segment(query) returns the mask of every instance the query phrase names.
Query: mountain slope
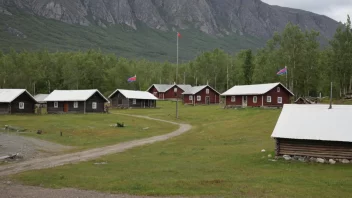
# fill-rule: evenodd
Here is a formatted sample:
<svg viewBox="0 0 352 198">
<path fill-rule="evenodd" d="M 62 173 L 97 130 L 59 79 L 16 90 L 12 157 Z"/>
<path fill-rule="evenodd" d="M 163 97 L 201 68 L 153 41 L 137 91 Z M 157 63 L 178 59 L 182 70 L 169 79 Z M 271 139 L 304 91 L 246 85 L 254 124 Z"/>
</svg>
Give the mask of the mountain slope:
<svg viewBox="0 0 352 198">
<path fill-rule="evenodd" d="M 3 48 L 10 46 L 17 48 L 34 49 L 46 47 L 52 50 L 71 50 L 95 48 L 128 56 L 140 56 L 167 60 L 174 56 L 175 46 L 175 32 L 179 31 L 187 35 L 183 37 L 184 59 L 189 59 L 195 56 L 200 51 L 209 50 L 215 47 L 221 47 L 228 51 L 235 51 L 245 48 L 253 48 L 262 46 L 265 41 L 272 36 L 275 31 L 280 31 L 290 22 L 297 24 L 303 29 L 313 29 L 319 31 L 324 38 L 331 38 L 339 24 L 330 18 L 305 11 L 268 5 L 258 0 L 0 0 L 0 43 Z M 45 33 L 54 36 L 48 37 Z"/>
</svg>

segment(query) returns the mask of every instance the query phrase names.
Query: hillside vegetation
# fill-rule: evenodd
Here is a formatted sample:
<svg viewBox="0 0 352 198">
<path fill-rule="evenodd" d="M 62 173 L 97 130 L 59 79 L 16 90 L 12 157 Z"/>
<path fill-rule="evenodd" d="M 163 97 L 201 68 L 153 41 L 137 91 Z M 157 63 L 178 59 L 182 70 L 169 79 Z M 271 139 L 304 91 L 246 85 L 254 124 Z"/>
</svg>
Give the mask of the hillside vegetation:
<svg viewBox="0 0 352 198">
<path fill-rule="evenodd" d="M 112 53 L 119 57 L 123 57 L 139 59 L 145 58 L 151 60 L 176 62 L 176 32 L 165 32 L 152 29 L 140 24 L 140 29 L 137 31 L 125 25 L 117 25 L 104 28 L 97 26 L 88 26 L 72 25 L 58 21 L 19 13 L 16 16 L 0 15 L 0 49 L 6 52 L 11 48 L 18 50 L 26 50 L 30 51 L 47 50 L 50 52 L 63 51 L 73 51 L 98 49 L 105 53 Z M 208 51 L 216 48 L 220 48 L 229 52 L 236 52 L 242 49 L 262 47 L 266 41 L 250 36 L 240 36 L 235 34 L 230 36 L 225 36 L 221 38 L 205 34 L 195 29 L 190 29 L 181 31 L 182 37 L 179 42 L 180 62 L 189 61 L 204 51 Z"/>
</svg>

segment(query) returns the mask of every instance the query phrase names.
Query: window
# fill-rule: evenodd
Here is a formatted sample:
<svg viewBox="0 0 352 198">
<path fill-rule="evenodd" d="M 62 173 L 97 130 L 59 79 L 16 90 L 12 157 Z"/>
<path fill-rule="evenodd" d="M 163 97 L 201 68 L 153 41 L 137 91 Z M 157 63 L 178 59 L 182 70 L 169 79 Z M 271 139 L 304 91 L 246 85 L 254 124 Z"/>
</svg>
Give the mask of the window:
<svg viewBox="0 0 352 198">
<path fill-rule="evenodd" d="M 277 87 L 277 92 L 280 92 L 280 87 Z"/>
<path fill-rule="evenodd" d="M 78 102 L 74 102 L 74 105 L 73 103 L 74 108 L 78 108 Z"/>
<path fill-rule="evenodd" d="M 253 96 L 253 103 L 257 103 L 257 96 Z"/>
<path fill-rule="evenodd" d="M 231 96 L 231 102 L 235 102 L 236 100 L 236 96 Z"/>
<path fill-rule="evenodd" d="M 281 104 L 282 104 L 282 97 L 278 97 L 277 100 L 278 103 Z"/>
<path fill-rule="evenodd" d="M 97 102 L 92 102 L 92 109 L 97 109 Z"/>
<path fill-rule="evenodd" d="M 189 97 L 190 102 L 191 101 L 193 101 L 193 96 L 191 94 Z"/>
<path fill-rule="evenodd" d="M 24 102 L 19 102 L 19 109 L 24 109 Z"/>
<path fill-rule="evenodd" d="M 58 102 L 54 102 L 54 108 L 58 108 Z"/>
<path fill-rule="evenodd" d="M 201 101 L 201 96 L 199 94 L 197 97 L 197 101 Z"/>
<path fill-rule="evenodd" d="M 175 94 L 177 91 L 177 87 L 175 87 L 174 90 Z"/>
<path fill-rule="evenodd" d="M 209 89 L 206 89 L 206 94 L 209 94 Z"/>
<path fill-rule="evenodd" d="M 152 93 L 155 95 L 153 96 L 157 96 L 157 92 Z"/>
<path fill-rule="evenodd" d="M 133 103 L 135 106 L 136 103 L 136 99 L 133 99 Z"/>
<path fill-rule="evenodd" d="M 271 96 L 267 96 L 267 100 L 265 100 L 269 103 L 271 103 Z"/>
</svg>

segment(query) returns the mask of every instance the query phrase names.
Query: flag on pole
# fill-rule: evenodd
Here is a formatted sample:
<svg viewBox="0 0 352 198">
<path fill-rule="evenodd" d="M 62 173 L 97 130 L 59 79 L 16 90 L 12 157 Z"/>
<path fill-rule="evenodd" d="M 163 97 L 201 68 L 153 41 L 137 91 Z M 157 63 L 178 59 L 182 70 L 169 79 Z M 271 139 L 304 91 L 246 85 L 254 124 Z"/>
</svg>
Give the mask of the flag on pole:
<svg viewBox="0 0 352 198">
<path fill-rule="evenodd" d="M 183 36 L 178 32 L 177 31 L 177 36 L 180 38 Z"/>
<path fill-rule="evenodd" d="M 126 81 L 131 82 L 135 82 L 136 80 L 136 74 L 135 76 L 128 78 L 128 80 Z"/>
<path fill-rule="evenodd" d="M 277 75 L 282 75 L 287 74 L 287 66 L 284 67 L 286 68 L 281 69 L 278 73 L 277 71 Z"/>
</svg>

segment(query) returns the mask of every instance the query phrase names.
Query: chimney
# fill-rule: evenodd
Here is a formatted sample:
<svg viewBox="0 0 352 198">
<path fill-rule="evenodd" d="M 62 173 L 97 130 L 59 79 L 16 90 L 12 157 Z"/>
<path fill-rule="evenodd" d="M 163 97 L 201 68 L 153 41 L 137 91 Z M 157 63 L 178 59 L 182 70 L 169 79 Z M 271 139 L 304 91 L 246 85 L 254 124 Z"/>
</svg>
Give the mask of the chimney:
<svg viewBox="0 0 352 198">
<path fill-rule="evenodd" d="M 330 96 L 330 104 L 329 109 L 332 109 L 332 94 L 333 84 L 331 81 L 331 85 Z"/>
</svg>

